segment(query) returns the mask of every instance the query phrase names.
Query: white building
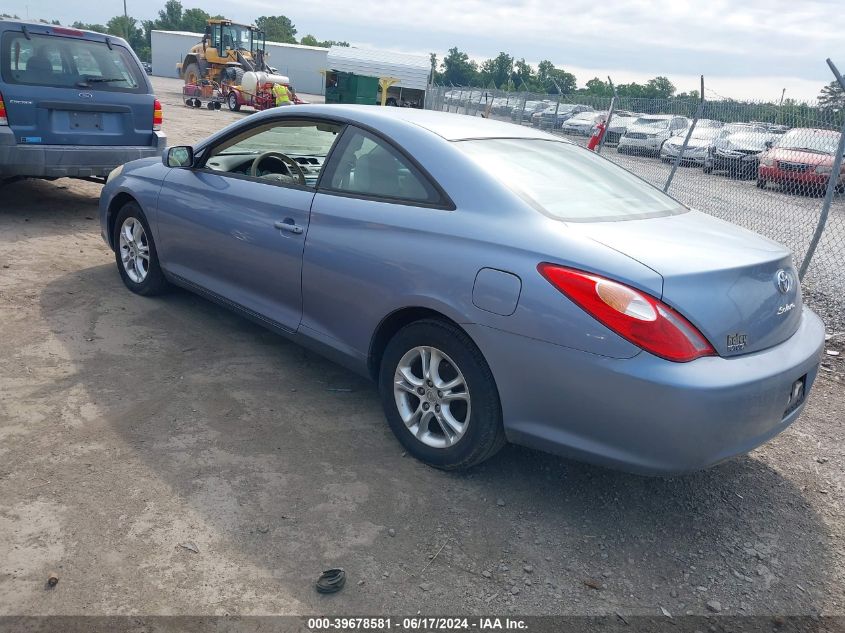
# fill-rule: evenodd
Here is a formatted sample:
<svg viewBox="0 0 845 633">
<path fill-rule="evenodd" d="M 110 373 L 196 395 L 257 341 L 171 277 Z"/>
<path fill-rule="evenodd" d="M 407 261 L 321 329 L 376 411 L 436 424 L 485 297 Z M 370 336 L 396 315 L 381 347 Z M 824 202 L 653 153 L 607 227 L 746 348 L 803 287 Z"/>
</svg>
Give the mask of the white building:
<svg viewBox="0 0 845 633">
<path fill-rule="evenodd" d="M 328 49 L 303 45 L 266 42 L 268 56 L 267 62 L 278 70 L 280 74 L 288 76 L 297 92 L 313 94 L 324 94 L 324 79 L 321 71 L 326 70 Z M 181 62 L 188 50 L 202 40 L 202 33 L 152 30 L 151 43 L 152 72 L 154 76 L 178 77 L 176 65 Z"/>
</svg>

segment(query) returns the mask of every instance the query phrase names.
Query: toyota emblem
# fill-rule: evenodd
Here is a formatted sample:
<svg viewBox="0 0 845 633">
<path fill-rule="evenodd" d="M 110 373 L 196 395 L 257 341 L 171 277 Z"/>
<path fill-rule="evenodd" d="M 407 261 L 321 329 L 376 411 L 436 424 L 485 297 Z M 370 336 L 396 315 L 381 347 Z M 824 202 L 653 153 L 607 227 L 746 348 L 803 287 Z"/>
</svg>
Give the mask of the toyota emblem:
<svg viewBox="0 0 845 633">
<path fill-rule="evenodd" d="M 793 282 L 792 274 L 784 269 L 777 270 L 775 277 L 775 283 L 780 293 L 785 294 L 789 293 L 792 288 Z"/>
</svg>

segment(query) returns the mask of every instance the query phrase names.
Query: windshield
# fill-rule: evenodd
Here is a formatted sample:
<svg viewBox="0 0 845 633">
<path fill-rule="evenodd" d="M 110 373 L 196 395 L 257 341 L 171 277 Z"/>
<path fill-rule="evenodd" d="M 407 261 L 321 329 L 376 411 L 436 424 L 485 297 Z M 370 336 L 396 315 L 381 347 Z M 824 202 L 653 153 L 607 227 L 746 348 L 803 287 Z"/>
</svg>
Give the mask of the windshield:
<svg viewBox="0 0 845 633">
<path fill-rule="evenodd" d="M 110 49 L 106 43 L 74 37 L 31 34 L 29 40 L 23 33 L 7 32 L 3 39 L 0 54 L 0 68 L 4 82 L 15 84 L 72 88 L 76 87 L 88 90 L 127 92 L 146 92 L 146 84 L 142 76 L 142 70 L 127 49 L 113 41 Z"/>
<path fill-rule="evenodd" d="M 839 140 L 839 134 L 817 130 L 805 129 L 794 129 L 783 135 L 776 145 L 780 149 L 796 149 L 828 154 L 835 155 Z"/>
<path fill-rule="evenodd" d="M 702 139 L 708 140 L 713 139 L 720 135 L 721 129 L 712 127 L 700 128 L 702 129 L 696 127 L 692 134 L 691 138 Z"/>
<path fill-rule="evenodd" d="M 660 129 L 668 127 L 669 123 L 668 119 L 657 118 L 641 117 L 636 119 L 635 125 L 650 127 Z"/>
<path fill-rule="evenodd" d="M 292 122 L 283 124 L 271 123 L 258 129 L 250 129 L 246 134 L 231 139 L 223 143 L 214 150 L 213 155 L 221 156 L 239 154 L 255 154 L 272 151 L 301 156 L 326 157 L 341 127 L 327 124 Z"/>
<path fill-rule="evenodd" d="M 626 170 L 599 156 L 573 144 L 550 140 L 532 139 L 481 139 L 454 143 L 480 166 L 542 212 L 556 219 L 577 222 L 627 220 L 680 214 L 687 210 L 681 204 Z"/>
<path fill-rule="evenodd" d="M 222 41 L 223 49 L 241 49 L 250 50 L 251 46 L 250 39 L 250 30 L 244 26 L 234 25 L 222 25 Z"/>
</svg>

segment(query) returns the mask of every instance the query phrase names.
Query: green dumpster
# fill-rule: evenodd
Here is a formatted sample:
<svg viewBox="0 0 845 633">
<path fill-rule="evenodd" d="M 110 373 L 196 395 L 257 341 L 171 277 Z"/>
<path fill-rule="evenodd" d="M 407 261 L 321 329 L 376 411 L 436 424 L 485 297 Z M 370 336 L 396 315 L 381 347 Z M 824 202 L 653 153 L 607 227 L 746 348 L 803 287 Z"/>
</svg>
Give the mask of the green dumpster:
<svg viewBox="0 0 845 633">
<path fill-rule="evenodd" d="M 345 103 L 373 105 L 377 103 L 378 93 L 378 78 L 374 77 L 357 75 L 347 72 L 331 71 L 326 74 L 326 86 L 325 103 Z"/>
</svg>

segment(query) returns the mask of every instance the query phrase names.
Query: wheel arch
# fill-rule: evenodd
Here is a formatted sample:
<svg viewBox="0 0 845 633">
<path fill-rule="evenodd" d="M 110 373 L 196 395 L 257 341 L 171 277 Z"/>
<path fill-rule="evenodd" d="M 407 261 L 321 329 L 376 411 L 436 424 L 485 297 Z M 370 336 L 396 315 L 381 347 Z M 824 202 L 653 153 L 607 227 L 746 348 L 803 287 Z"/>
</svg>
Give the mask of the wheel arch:
<svg viewBox="0 0 845 633">
<path fill-rule="evenodd" d="M 404 327 L 414 322 L 426 319 L 434 319 L 446 322 L 461 330 L 466 336 L 475 342 L 467 331 L 458 322 L 436 309 L 420 306 L 400 308 L 392 312 L 382 319 L 371 338 L 367 360 L 367 371 L 371 378 L 377 381 L 381 362 L 386 347 L 395 334 Z"/>
<path fill-rule="evenodd" d="M 131 194 L 125 191 L 121 191 L 113 197 L 109 204 L 107 212 L 107 218 L 108 240 L 110 247 L 114 250 L 115 246 L 113 241 L 116 217 L 122 208 L 129 203 L 134 203 L 143 210 L 138 200 Z"/>
</svg>

